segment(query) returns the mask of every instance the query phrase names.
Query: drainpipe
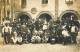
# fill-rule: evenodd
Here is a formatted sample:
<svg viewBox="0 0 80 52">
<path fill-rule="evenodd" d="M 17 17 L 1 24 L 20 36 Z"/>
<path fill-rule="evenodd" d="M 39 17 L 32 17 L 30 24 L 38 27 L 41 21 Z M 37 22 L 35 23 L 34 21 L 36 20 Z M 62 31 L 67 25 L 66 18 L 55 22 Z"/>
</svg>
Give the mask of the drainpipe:
<svg viewBox="0 0 80 52">
<path fill-rule="evenodd" d="M 13 21 L 14 17 L 14 10 L 15 2 L 14 4 L 15 0 L 10 0 L 12 1 L 11 6 L 11 21 Z"/>
<path fill-rule="evenodd" d="M 7 0 L 3 0 L 4 8 L 4 19 L 6 16 L 6 9 L 5 11 L 6 6 L 6 2 L 5 1 Z"/>
<path fill-rule="evenodd" d="M 58 8 L 59 0 L 55 0 L 55 16 L 56 20 L 59 19 L 58 16 Z"/>
<path fill-rule="evenodd" d="M 10 19 L 12 23 L 13 19 L 13 0 L 11 0 L 12 4 L 11 2 L 11 19 Z"/>
</svg>

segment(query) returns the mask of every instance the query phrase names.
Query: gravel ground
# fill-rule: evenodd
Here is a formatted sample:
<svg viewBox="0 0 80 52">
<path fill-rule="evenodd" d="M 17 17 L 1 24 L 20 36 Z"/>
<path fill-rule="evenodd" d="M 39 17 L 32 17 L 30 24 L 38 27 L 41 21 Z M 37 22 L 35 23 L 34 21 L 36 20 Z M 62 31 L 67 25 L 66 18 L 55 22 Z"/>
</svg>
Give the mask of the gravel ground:
<svg viewBox="0 0 80 52">
<path fill-rule="evenodd" d="M 52 44 L 54 45 L 48 44 L 25 44 L 21 45 L 4 45 L 4 46 L 0 48 L 0 52 L 80 52 L 80 47 L 73 45 L 67 45 L 63 46 L 62 44 Z"/>
</svg>

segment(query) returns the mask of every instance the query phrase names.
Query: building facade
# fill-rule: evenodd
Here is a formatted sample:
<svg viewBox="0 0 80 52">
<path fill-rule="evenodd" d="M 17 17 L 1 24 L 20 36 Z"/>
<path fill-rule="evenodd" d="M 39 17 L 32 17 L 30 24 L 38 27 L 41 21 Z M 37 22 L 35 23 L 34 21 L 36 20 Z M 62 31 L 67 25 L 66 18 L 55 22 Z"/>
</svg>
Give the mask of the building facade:
<svg viewBox="0 0 80 52">
<path fill-rule="evenodd" d="M 12 20 L 16 18 L 21 16 L 22 13 L 24 17 L 24 15 L 25 15 L 31 18 L 37 20 L 35 19 L 39 18 L 42 14 L 45 18 L 47 15 L 52 16 L 50 17 L 54 20 L 61 19 L 63 17 L 71 17 L 69 16 L 73 15 L 77 18 L 79 19 L 80 9 L 80 1 L 78 0 L 0 0 L 1 4 L 0 2 L 0 20 L 2 24 L 3 18 L 4 18 L 8 17 Z"/>
</svg>

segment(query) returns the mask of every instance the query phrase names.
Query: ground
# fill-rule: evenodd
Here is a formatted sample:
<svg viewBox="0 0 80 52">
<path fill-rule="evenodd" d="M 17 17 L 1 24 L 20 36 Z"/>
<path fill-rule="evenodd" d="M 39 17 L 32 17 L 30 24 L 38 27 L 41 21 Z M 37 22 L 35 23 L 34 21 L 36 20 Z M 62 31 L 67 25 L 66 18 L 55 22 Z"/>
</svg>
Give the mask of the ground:
<svg viewBox="0 0 80 52">
<path fill-rule="evenodd" d="M 47 44 L 25 44 L 21 45 L 5 45 L 0 48 L 0 52 L 80 52 L 80 47 L 79 47 L 75 45 L 65 45 L 65 46 L 61 44 L 53 44 L 55 45 Z"/>
</svg>

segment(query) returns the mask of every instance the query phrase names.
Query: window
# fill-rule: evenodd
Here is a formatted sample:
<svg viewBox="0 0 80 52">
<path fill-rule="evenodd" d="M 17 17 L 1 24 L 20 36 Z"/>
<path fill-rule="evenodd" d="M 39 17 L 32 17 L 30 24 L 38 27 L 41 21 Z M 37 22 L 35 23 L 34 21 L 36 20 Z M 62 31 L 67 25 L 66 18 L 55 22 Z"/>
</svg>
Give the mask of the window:
<svg viewBox="0 0 80 52">
<path fill-rule="evenodd" d="M 21 8 L 25 8 L 26 6 L 26 0 L 21 0 Z"/>
<path fill-rule="evenodd" d="M 48 4 L 48 0 L 42 0 L 42 4 Z"/>
<path fill-rule="evenodd" d="M 8 11 L 7 9 L 7 17 L 9 17 L 10 13 L 9 9 Z"/>
<path fill-rule="evenodd" d="M 9 0 L 7 0 L 7 4 L 9 5 L 10 4 Z"/>
<path fill-rule="evenodd" d="M 2 20 L 1 16 L 2 18 L 1 13 L 1 8 L 0 11 L 0 24 L 1 22 L 1 18 Z"/>
<path fill-rule="evenodd" d="M 66 4 L 70 4 L 68 5 L 73 4 L 73 0 L 65 0 Z"/>
<path fill-rule="evenodd" d="M 0 19 L 1 17 L 1 8 L 0 10 Z"/>
</svg>

